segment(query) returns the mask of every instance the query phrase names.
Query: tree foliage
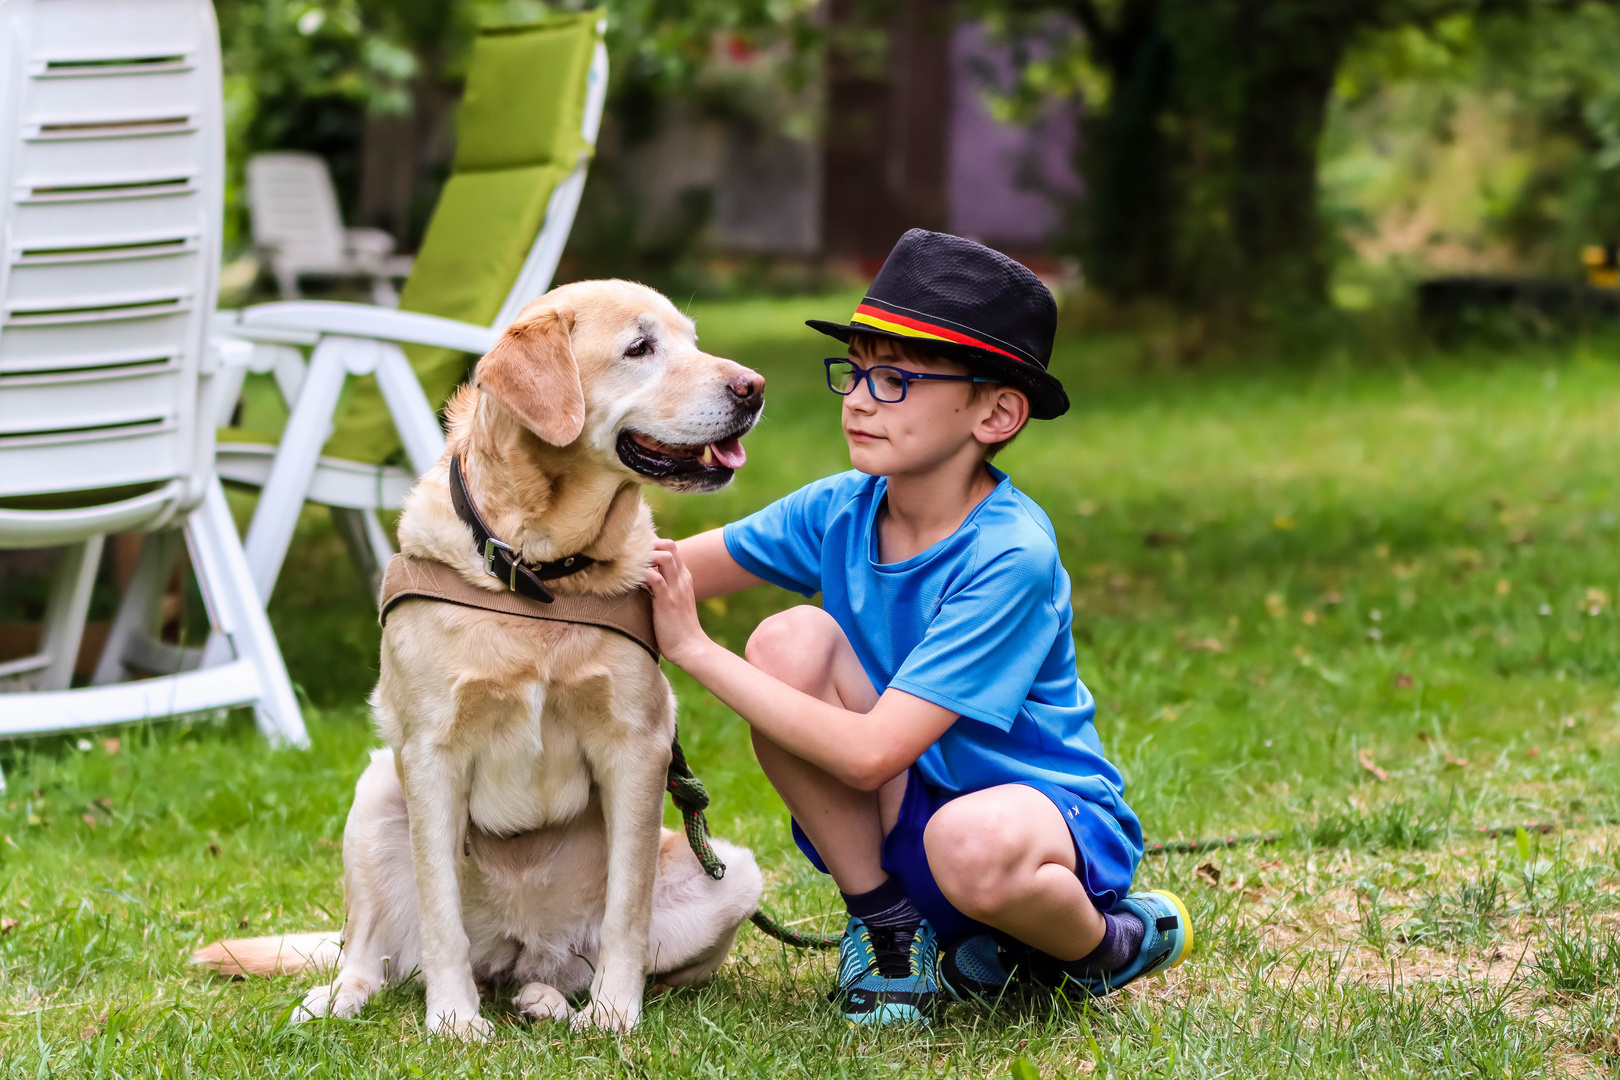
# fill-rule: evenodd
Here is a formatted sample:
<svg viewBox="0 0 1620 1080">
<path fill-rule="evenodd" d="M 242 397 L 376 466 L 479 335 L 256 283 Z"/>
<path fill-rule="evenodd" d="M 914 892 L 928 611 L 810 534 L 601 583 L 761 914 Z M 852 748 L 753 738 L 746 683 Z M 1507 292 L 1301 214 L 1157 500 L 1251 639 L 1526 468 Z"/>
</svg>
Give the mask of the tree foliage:
<svg viewBox="0 0 1620 1080">
<path fill-rule="evenodd" d="M 1326 296 L 1331 235 L 1320 214 L 1319 151 L 1339 75 L 1347 57 L 1365 38 L 1406 28 L 1424 30 L 1459 16 L 1500 28 L 1505 41 L 1528 26 L 1549 26 L 1565 13 L 1595 5 L 1553 0 L 1027 0 L 1011 11 L 1000 5 L 989 11 L 1012 34 L 1037 32 L 1056 11 L 1071 29 L 1047 58 L 1026 65 L 1025 81 L 1034 91 L 1067 90 L 1085 95 L 1080 168 L 1089 189 L 1077 212 L 1075 240 L 1091 281 L 1118 298 L 1159 297 L 1244 318 L 1321 303 Z M 1593 60 L 1545 64 L 1545 81 L 1566 85 Z"/>
<path fill-rule="evenodd" d="M 1324 202 L 1329 219 L 1340 223 L 1360 263 L 1389 264 L 1399 277 L 1434 269 L 1574 275 L 1583 245 L 1620 240 L 1620 71 L 1612 61 L 1620 46 L 1620 8 L 1587 3 L 1549 18 L 1453 18 L 1424 29 L 1408 27 L 1365 37 L 1342 66 L 1324 148 Z"/>
<path fill-rule="evenodd" d="M 329 162 L 340 190 L 351 192 L 358 180 L 362 125 L 367 110 L 400 111 L 409 107 L 408 83 L 419 71 L 415 56 L 389 35 L 374 32 L 367 24 L 367 11 L 355 0 L 215 0 L 222 41 L 228 123 L 228 149 L 231 241 L 237 239 L 243 217 L 240 202 L 242 168 L 251 153 L 272 149 L 301 149 L 319 153 Z"/>
<path fill-rule="evenodd" d="M 1074 207 L 1069 239 L 1092 283 L 1117 298 L 1157 298 L 1246 320 L 1323 303 L 1335 264 L 1399 217 L 1397 203 L 1425 198 L 1437 206 L 1434 251 L 1448 243 L 1497 244 L 1527 267 L 1566 266 L 1582 242 L 1620 239 L 1620 65 L 1620 2 L 1611 0 L 955 0 L 957 12 L 986 19 L 1017 47 L 1023 76 L 1013 106 L 1060 94 L 1082 98 L 1079 170 L 1087 191 Z M 416 122 L 419 217 L 431 206 L 452 144 L 453 103 L 477 27 L 530 21 L 548 10 L 540 0 L 216 0 L 225 44 L 234 168 L 261 148 L 307 148 L 327 158 L 350 211 L 360 177 L 368 117 L 411 115 Z M 614 158 L 658 130 L 672 103 L 737 122 L 819 126 L 795 91 L 813 79 L 827 34 L 870 35 L 866 24 L 825 28 L 818 0 L 606 0 L 612 70 L 607 135 L 577 231 L 578 244 L 606 251 L 690 250 L 690 232 L 649 238 Z M 1466 198 L 1427 179 L 1469 134 L 1470 117 L 1488 112 L 1500 138 Z M 636 263 L 597 263 L 592 272 L 656 272 Z M 874 27 L 891 0 L 871 0 L 872 20 Z"/>
</svg>

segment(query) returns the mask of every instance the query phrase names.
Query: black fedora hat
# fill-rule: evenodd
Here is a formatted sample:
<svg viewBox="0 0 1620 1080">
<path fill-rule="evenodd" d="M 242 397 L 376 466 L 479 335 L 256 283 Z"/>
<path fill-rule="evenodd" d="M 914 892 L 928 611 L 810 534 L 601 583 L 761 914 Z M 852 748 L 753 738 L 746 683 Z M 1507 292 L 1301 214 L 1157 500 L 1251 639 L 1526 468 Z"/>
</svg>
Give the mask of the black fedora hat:
<svg viewBox="0 0 1620 1080">
<path fill-rule="evenodd" d="M 912 228 L 896 244 L 848 324 L 808 319 L 806 325 L 847 343 L 855 333 L 900 339 L 1021 389 L 1028 395 L 1033 419 L 1052 419 L 1065 413 L 1070 405 L 1060 381 L 1048 372 L 1056 325 L 1056 304 L 1050 292 L 1029 268 L 994 250 L 959 236 Z"/>
</svg>

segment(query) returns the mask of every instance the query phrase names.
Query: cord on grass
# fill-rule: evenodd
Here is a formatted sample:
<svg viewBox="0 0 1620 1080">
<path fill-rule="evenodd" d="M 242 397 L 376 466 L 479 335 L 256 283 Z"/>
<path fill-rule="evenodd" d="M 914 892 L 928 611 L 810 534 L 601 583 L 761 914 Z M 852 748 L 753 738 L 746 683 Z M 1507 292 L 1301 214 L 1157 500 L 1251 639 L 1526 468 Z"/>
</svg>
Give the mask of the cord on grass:
<svg viewBox="0 0 1620 1080">
<path fill-rule="evenodd" d="M 1274 833 L 1264 833 L 1208 838 L 1186 841 L 1168 841 L 1145 844 L 1144 856 L 1179 854 L 1193 854 L 1246 846 L 1268 846 L 1283 841 L 1287 837 Z M 1522 825 L 1481 826 L 1475 832 L 1480 838 L 1495 838 L 1506 835 L 1515 835 L 1521 829 L 1530 834 L 1546 834 L 1558 830 L 1620 823 L 1620 819 L 1599 819 L 1570 824 L 1533 822 Z M 1439 826 L 1430 826 L 1427 831 L 1436 835 L 1444 830 Z M 1341 847 L 1346 845 L 1327 845 Z"/>
</svg>

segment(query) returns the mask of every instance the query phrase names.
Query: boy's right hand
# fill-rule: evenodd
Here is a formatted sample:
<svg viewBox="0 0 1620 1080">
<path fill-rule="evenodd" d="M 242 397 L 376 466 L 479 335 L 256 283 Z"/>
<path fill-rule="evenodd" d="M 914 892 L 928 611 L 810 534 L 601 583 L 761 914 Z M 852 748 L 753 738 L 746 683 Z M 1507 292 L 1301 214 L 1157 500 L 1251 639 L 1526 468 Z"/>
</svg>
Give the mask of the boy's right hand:
<svg viewBox="0 0 1620 1080">
<path fill-rule="evenodd" d="M 653 598 L 655 635 L 661 653 L 673 663 L 684 668 L 700 649 L 712 643 L 703 630 L 697 614 L 693 579 L 674 540 L 655 538 L 651 565 L 646 574 L 645 583 Z"/>
</svg>

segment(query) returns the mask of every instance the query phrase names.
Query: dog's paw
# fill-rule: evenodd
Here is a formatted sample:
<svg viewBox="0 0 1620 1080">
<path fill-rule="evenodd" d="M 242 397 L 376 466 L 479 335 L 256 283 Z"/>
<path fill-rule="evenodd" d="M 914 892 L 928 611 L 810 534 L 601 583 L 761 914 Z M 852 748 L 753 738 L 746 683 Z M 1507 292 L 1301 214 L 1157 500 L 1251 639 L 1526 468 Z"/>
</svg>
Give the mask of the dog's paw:
<svg viewBox="0 0 1620 1080">
<path fill-rule="evenodd" d="M 369 995 L 347 990 L 338 982 L 312 988 L 293 1010 L 289 1022 L 298 1023 L 329 1017 L 348 1019 L 358 1016 Z"/>
<path fill-rule="evenodd" d="M 585 1031 L 591 1029 L 620 1034 L 627 1033 L 635 1027 L 639 1019 L 640 1001 L 614 1003 L 610 1000 L 599 999 L 573 1015 L 571 1022 L 574 1031 Z"/>
<path fill-rule="evenodd" d="M 562 993 L 555 987 L 545 983 L 533 982 L 524 986 L 513 1002 L 521 1014 L 533 1020 L 568 1020 L 574 1013 Z"/>
<path fill-rule="evenodd" d="M 492 1023 L 478 1014 L 474 1005 L 469 1014 L 452 1009 L 429 1010 L 427 1028 L 430 1035 L 447 1036 L 474 1042 L 487 1041 L 493 1030 Z"/>
</svg>

